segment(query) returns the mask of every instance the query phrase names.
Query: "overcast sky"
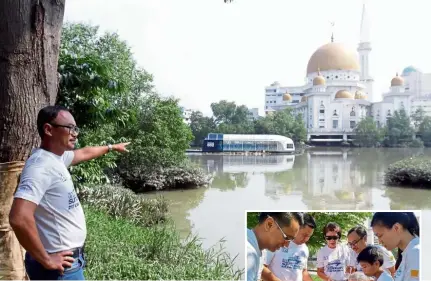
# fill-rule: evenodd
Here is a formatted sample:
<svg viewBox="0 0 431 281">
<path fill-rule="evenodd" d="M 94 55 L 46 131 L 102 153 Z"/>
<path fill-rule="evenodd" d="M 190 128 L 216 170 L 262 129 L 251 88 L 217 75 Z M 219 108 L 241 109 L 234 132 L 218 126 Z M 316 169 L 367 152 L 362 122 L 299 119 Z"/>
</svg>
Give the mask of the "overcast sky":
<svg viewBox="0 0 431 281">
<path fill-rule="evenodd" d="M 65 21 L 84 22 L 99 25 L 102 30 L 115 31 L 131 45 L 138 63 L 155 76 L 155 84 L 160 93 L 180 97 L 181 105 L 210 114 L 210 103 L 225 99 L 250 107 L 258 107 L 263 116 L 264 98 L 264 87 L 277 80 L 284 86 L 299 86 L 303 84 L 309 58 L 318 47 L 330 41 L 331 31 L 330 21 L 334 21 L 335 40 L 356 49 L 359 38 L 362 0 L 236 0 L 230 4 L 225 4 L 222 0 L 69 0 L 66 4 Z M 431 72 L 431 41 L 429 35 L 431 0 L 379 0 L 369 2 L 372 50 L 371 57 L 371 73 L 375 80 L 375 87 L 379 98 L 382 91 L 387 91 L 392 77 L 406 66 L 413 65 L 426 72 Z"/>
</svg>

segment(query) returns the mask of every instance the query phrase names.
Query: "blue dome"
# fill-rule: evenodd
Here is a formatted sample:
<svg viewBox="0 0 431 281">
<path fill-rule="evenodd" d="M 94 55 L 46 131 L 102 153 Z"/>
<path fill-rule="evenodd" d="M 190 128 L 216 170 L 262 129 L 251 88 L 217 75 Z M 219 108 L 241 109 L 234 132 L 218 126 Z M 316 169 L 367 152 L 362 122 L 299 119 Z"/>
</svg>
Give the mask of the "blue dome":
<svg viewBox="0 0 431 281">
<path fill-rule="evenodd" d="M 418 69 L 412 66 L 409 66 L 405 68 L 404 69 L 402 73 L 402 76 L 404 76 L 408 75 L 413 72 L 418 72 Z"/>
</svg>

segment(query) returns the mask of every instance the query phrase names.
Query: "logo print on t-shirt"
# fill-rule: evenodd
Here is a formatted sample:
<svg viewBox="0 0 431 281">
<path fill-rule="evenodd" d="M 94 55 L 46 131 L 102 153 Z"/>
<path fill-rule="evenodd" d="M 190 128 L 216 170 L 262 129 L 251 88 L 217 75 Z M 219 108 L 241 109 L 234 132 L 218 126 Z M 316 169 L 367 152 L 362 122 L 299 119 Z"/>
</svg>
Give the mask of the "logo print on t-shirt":
<svg viewBox="0 0 431 281">
<path fill-rule="evenodd" d="M 301 270 L 303 267 L 300 258 L 297 256 L 292 256 L 294 257 L 290 257 L 287 259 L 282 259 L 282 262 L 281 267 L 284 268 L 296 270 Z"/>
<path fill-rule="evenodd" d="M 333 261 L 332 261 L 327 264 L 327 271 L 330 272 L 342 272 L 344 271 L 344 267 L 340 260 L 338 259 Z"/>
<path fill-rule="evenodd" d="M 80 205 L 80 202 L 74 189 L 73 191 L 68 193 L 68 208 L 69 210 L 77 207 Z"/>
</svg>

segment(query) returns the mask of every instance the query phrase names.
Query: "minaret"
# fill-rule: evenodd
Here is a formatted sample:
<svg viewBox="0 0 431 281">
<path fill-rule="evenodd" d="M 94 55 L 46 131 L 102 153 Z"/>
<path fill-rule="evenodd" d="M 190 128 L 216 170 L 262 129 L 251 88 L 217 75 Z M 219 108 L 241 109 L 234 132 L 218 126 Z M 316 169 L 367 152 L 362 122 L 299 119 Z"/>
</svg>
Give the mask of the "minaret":
<svg viewBox="0 0 431 281">
<path fill-rule="evenodd" d="M 369 101 L 374 102 L 376 101 L 373 91 L 373 85 L 374 79 L 370 75 L 369 71 L 370 67 L 369 59 L 369 55 L 372 50 L 370 40 L 370 36 L 369 32 L 370 30 L 369 23 L 370 25 L 369 16 L 367 10 L 367 0 L 364 0 L 363 5 L 362 16 L 360 30 L 360 42 L 357 49 L 359 56 L 361 70 L 361 74 L 360 79 L 366 86 L 366 92 L 369 98 Z"/>
</svg>

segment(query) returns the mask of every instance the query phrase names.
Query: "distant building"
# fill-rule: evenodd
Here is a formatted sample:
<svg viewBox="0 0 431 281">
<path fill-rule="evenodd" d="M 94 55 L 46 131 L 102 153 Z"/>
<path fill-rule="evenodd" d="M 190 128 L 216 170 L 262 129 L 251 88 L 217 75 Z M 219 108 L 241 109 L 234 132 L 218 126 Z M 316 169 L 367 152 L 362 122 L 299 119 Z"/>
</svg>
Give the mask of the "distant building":
<svg viewBox="0 0 431 281">
<path fill-rule="evenodd" d="M 283 86 L 275 82 L 265 88 L 265 115 L 271 114 L 276 111 L 289 107 L 293 108 L 295 114 L 301 113 L 307 130 L 307 140 L 313 142 L 342 142 L 351 139 L 354 134 L 354 129 L 360 120 L 368 116 L 372 117 L 379 126 L 384 126 L 394 112 L 404 109 L 409 116 L 419 107 L 423 108 L 426 115 L 431 116 L 431 74 L 425 74 L 411 66 L 405 68 L 400 77 L 397 73 L 390 83 L 389 91 L 384 93 L 382 101 L 377 101 L 373 89 L 374 80 L 369 72 L 371 45 L 368 34 L 368 19 L 366 6 L 364 3 L 362 12 L 361 33 L 360 42 L 356 51 L 350 49 L 338 42 L 334 42 L 333 35 L 330 42 L 318 48 L 309 59 L 306 72 L 305 84 L 301 86 Z"/>
<path fill-rule="evenodd" d="M 259 119 L 262 116 L 259 116 L 259 109 L 257 108 L 250 108 L 252 109 L 248 109 L 248 119 L 251 121 Z"/>
<path fill-rule="evenodd" d="M 180 107 L 182 114 L 183 121 L 187 124 L 190 124 L 191 120 L 190 122 L 191 115 L 193 111 L 194 110 L 188 109 L 187 109 L 184 107 Z"/>
</svg>

